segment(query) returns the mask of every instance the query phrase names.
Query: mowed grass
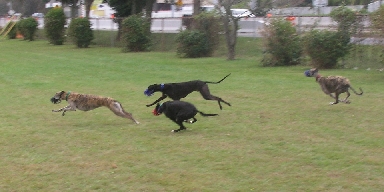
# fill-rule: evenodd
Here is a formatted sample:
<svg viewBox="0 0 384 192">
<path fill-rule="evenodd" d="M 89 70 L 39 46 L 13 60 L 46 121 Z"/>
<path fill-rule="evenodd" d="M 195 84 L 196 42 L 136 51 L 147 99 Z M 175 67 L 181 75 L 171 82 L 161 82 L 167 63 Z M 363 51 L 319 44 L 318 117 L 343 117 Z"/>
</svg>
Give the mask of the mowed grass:
<svg viewBox="0 0 384 192">
<path fill-rule="evenodd" d="M 1 48 L 0 65 L 0 90 L 2 111 L 0 117 L 0 191 L 208 191 L 382 191 L 384 187 L 384 133 L 383 118 L 384 74 L 374 70 L 324 70 L 319 72 L 324 75 L 342 75 L 348 77 L 355 88 L 362 87 L 365 92 L 363 96 L 351 95 L 351 104 L 328 105 L 333 100 L 323 93 L 314 78 L 306 78 L 302 73 L 310 67 L 300 66 L 296 67 L 262 68 L 257 57 L 240 57 L 234 61 L 228 61 L 223 57 L 216 58 L 182 59 L 176 57 L 175 53 L 160 52 L 138 53 L 122 53 L 120 48 L 101 48 L 77 49 L 73 45 L 53 46 L 44 41 L 28 42 L 17 40 L 2 40 L 0 44 Z M 160 97 L 160 92 L 149 98 L 142 93 L 148 85 L 156 83 L 179 82 L 196 79 L 216 81 L 230 73 L 229 77 L 220 84 L 209 86 L 212 93 L 231 103 L 231 107 L 223 105 L 223 110 L 219 109 L 217 102 L 204 100 L 199 93 L 193 93 L 183 100 L 195 104 L 198 109 L 206 113 L 219 113 L 217 117 L 204 117 L 197 115 L 198 122 L 191 125 L 187 124 L 188 130 L 177 133 L 170 132 L 178 127 L 163 115 L 158 117 L 151 114 L 153 108 L 144 106 Z M 60 90 L 114 97 L 142 124 L 136 125 L 131 121 L 116 116 L 105 107 L 87 112 L 67 112 L 65 116 L 50 111 L 66 106 L 66 101 L 54 106 L 49 99 Z"/>
</svg>

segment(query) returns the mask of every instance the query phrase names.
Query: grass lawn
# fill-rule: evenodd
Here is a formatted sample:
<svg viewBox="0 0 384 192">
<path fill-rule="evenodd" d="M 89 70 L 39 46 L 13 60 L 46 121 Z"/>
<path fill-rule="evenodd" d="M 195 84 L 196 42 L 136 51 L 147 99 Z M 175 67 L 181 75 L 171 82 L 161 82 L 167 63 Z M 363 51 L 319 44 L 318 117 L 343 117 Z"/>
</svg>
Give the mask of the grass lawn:
<svg viewBox="0 0 384 192">
<path fill-rule="evenodd" d="M 168 191 L 371 191 L 382 191 L 384 187 L 384 128 L 383 124 L 384 104 L 384 73 L 374 70 L 352 69 L 319 71 L 323 75 L 340 75 L 348 77 L 355 88 L 361 87 L 365 92 L 363 96 L 350 95 L 351 104 L 328 105 L 332 98 L 323 93 L 314 78 L 308 78 L 303 75 L 308 66 L 265 68 L 259 65 L 261 55 L 258 51 L 254 56 L 245 56 L 233 61 L 226 61 L 225 57 L 190 59 L 177 58 L 175 52 L 122 53 L 120 48 L 94 47 L 87 49 L 78 49 L 73 45 L 53 46 L 44 41 L 27 42 L 18 40 L 1 40 L 0 64 L 0 90 L 2 111 L 0 117 L 0 191 Z M 217 81 L 229 73 L 233 73 L 220 84 L 210 86 L 211 92 L 231 103 L 232 107 L 223 104 L 223 110 L 219 109 L 217 102 L 204 100 L 199 93 L 193 93 L 183 100 L 195 104 L 198 109 L 206 113 L 219 113 L 217 117 L 204 117 L 197 115 L 198 122 L 191 125 L 187 124 L 188 130 L 177 133 L 170 132 L 178 126 L 162 115 L 157 117 L 151 114 L 152 109 L 145 106 L 160 97 L 160 92 L 149 98 L 142 93 L 148 85 L 156 83 L 178 82 L 197 79 L 212 81 Z M 54 106 L 50 101 L 54 93 L 62 90 L 113 97 L 121 103 L 142 124 L 136 125 L 131 121 L 116 116 L 105 107 L 87 112 L 67 112 L 65 116 L 50 111 L 66 106 L 66 101 Z"/>
</svg>

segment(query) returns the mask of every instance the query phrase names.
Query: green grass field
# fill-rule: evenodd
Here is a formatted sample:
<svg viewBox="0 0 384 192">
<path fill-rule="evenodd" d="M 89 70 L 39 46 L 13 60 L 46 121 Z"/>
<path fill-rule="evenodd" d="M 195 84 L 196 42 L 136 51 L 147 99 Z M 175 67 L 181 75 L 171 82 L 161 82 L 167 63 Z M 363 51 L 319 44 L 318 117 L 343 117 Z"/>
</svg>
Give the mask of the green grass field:
<svg viewBox="0 0 384 192">
<path fill-rule="evenodd" d="M 323 93 L 314 78 L 308 78 L 303 75 L 308 66 L 272 68 L 259 67 L 260 52 L 250 56 L 240 56 L 234 61 L 227 61 L 225 57 L 190 59 L 179 59 L 174 52 L 122 53 L 120 48 L 108 48 L 92 47 L 88 49 L 77 49 L 74 45 L 53 46 L 44 41 L 28 42 L 17 40 L 2 40 L 0 44 L 0 90 L 2 111 L 0 117 L 0 191 L 47 191 L 267 191 L 382 191 L 384 187 L 384 128 L 383 124 L 384 104 L 384 73 L 374 70 L 320 70 L 321 75 L 340 75 L 348 77 L 355 88 L 362 87 L 365 92 L 363 96 L 351 95 L 351 104 L 328 105 L 333 99 Z M 154 83 L 178 82 L 197 79 L 212 81 L 217 81 L 229 73 L 233 73 L 219 85 L 210 85 L 211 92 L 231 103 L 231 107 L 224 105 L 221 112 L 216 101 L 206 101 L 196 92 L 183 99 L 194 104 L 198 109 L 207 113 L 219 113 L 217 117 L 204 117 L 197 115 L 198 122 L 187 126 L 188 130 L 177 133 L 170 132 L 178 126 L 162 115 L 157 117 L 151 114 L 152 109 L 145 106 L 160 97 L 160 92 L 148 98 L 143 93 L 147 86 Z M 66 106 L 65 100 L 56 106 L 49 101 L 54 93 L 62 90 L 113 97 L 121 103 L 142 124 L 136 125 L 131 121 L 116 116 L 105 107 L 87 112 L 67 112 L 65 116 L 50 111 Z"/>
</svg>

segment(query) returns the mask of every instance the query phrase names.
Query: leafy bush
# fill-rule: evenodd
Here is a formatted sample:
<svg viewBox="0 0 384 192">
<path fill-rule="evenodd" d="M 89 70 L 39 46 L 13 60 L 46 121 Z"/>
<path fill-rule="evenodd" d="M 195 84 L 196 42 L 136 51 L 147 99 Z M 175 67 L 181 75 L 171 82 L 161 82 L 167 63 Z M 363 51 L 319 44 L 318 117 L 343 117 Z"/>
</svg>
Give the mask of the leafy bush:
<svg viewBox="0 0 384 192">
<path fill-rule="evenodd" d="M 21 33 L 19 34 L 23 35 L 25 41 L 26 40 L 33 41 L 34 39 L 35 34 L 37 30 L 38 24 L 38 23 L 34 18 L 30 17 L 29 18 L 23 19 L 19 21 L 17 25 L 17 30 Z"/>
<path fill-rule="evenodd" d="M 48 37 L 49 42 L 55 45 L 62 45 L 65 40 L 65 32 L 66 18 L 63 9 L 59 7 L 55 7 L 48 11 L 44 18 L 44 24 L 46 35 L 47 39 Z"/>
<path fill-rule="evenodd" d="M 378 31 L 381 36 L 384 36 L 384 6 L 381 6 L 381 7 L 370 15 L 370 20 L 373 28 Z"/>
<path fill-rule="evenodd" d="M 192 58 L 201 57 L 207 56 L 207 53 L 211 52 L 210 51 L 210 44 L 208 40 L 209 39 L 205 33 L 195 30 L 185 30 L 178 34 L 176 40 L 178 44 L 177 50 L 177 54 L 182 57 Z"/>
<path fill-rule="evenodd" d="M 338 31 L 342 31 L 342 32 L 350 34 L 355 32 L 359 24 L 357 18 L 356 13 L 350 9 L 344 6 L 341 6 L 337 8 L 332 10 L 330 14 L 331 18 L 336 22 L 338 23 Z"/>
<path fill-rule="evenodd" d="M 213 13 L 208 13 L 204 12 L 192 18 L 191 29 L 187 29 L 187 30 L 180 33 L 179 34 L 176 41 L 178 44 L 177 54 L 182 57 L 208 57 L 212 56 L 214 52 L 217 48 L 220 42 L 220 38 L 219 34 L 221 30 L 220 21 L 219 17 Z"/>
<path fill-rule="evenodd" d="M 264 37 L 264 47 L 265 51 L 264 53 L 264 57 L 262 61 L 263 66 L 288 66 L 300 64 L 301 57 L 303 48 L 302 50 L 301 38 L 296 33 L 296 29 L 292 26 L 291 22 L 281 19 L 275 19 L 271 21 L 270 25 L 266 26 L 264 31 L 262 33 Z"/>
<path fill-rule="evenodd" d="M 203 12 L 193 18 L 193 23 L 192 25 L 193 29 L 197 30 L 205 34 L 208 39 L 209 49 L 207 53 L 206 52 L 206 56 L 212 56 L 215 50 L 217 49 L 220 42 L 220 38 L 219 33 L 223 31 L 223 30 L 220 24 L 220 18 L 213 12 Z"/>
<path fill-rule="evenodd" d="M 133 51 L 137 52 L 144 51 L 148 51 L 150 47 L 151 43 L 150 32 L 150 27 L 151 23 L 145 18 L 140 16 L 141 15 L 132 15 L 123 20 L 122 24 L 123 38 L 125 43 L 125 47 L 122 51 Z"/>
<path fill-rule="evenodd" d="M 93 32 L 91 28 L 91 24 L 88 18 L 76 18 L 71 20 L 68 30 L 68 35 L 73 42 L 80 48 L 87 48 L 90 44 L 90 43 L 94 38 Z"/>
<path fill-rule="evenodd" d="M 328 31 L 312 30 L 306 34 L 304 38 L 305 52 L 308 54 L 312 61 L 312 66 L 319 68 L 335 68 L 339 59 L 345 56 L 349 51 L 351 46 L 350 43 L 350 36 L 340 31 L 336 32 L 332 31 Z"/>
</svg>

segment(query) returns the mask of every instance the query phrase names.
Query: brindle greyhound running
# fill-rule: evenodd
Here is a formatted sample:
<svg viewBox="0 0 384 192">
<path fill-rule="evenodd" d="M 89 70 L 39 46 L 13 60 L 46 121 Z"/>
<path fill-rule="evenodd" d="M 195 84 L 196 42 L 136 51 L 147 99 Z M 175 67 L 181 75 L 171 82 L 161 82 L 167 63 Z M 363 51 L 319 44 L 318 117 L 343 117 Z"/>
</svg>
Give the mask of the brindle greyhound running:
<svg viewBox="0 0 384 192">
<path fill-rule="evenodd" d="M 52 110 L 52 112 L 62 112 L 62 116 L 64 116 L 66 111 L 74 111 L 78 110 L 87 111 L 92 110 L 96 108 L 104 106 L 108 108 L 116 115 L 125 118 L 130 119 L 139 125 L 139 122 L 134 119 L 131 113 L 125 111 L 120 103 L 112 98 L 108 97 L 101 97 L 101 96 L 81 94 L 73 92 L 59 91 L 51 98 L 51 103 L 57 104 L 61 102 L 61 100 L 66 100 L 69 104 L 69 105 L 60 109 L 56 110 Z"/>
<path fill-rule="evenodd" d="M 194 91 L 196 91 L 200 92 L 204 99 L 209 100 L 217 100 L 219 105 L 220 109 L 222 109 L 221 103 L 219 102 L 223 102 L 229 106 L 231 106 L 230 104 L 219 97 L 212 95 L 211 94 L 208 87 L 207 83 L 216 84 L 220 83 L 222 81 L 230 75 L 229 73 L 228 75 L 224 77 L 224 78 L 217 82 L 213 82 L 207 81 L 196 80 L 185 82 L 178 83 L 156 84 L 150 85 L 144 92 L 144 94 L 148 96 L 152 96 L 155 92 L 162 92 L 162 96 L 154 102 L 150 104 L 146 105 L 148 107 L 153 105 L 164 99 L 168 96 L 169 97 L 173 100 L 179 100 L 182 98 L 184 98 L 189 94 Z"/>
<path fill-rule="evenodd" d="M 329 103 L 332 104 L 330 105 L 336 104 L 339 102 L 343 102 L 347 104 L 351 103 L 349 102 L 351 101 L 347 100 L 350 95 L 349 91 L 347 90 L 351 89 L 356 95 L 362 95 L 364 91 L 360 88 L 361 93 L 357 93 L 352 87 L 350 84 L 350 82 L 347 78 L 340 76 L 332 76 L 324 77 L 319 74 L 318 73 L 318 68 L 314 68 L 309 70 L 305 71 L 305 76 L 310 77 L 316 77 L 316 80 L 320 85 L 323 92 L 328 95 L 335 99 L 337 101 Z M 339 95 L 345 92 L 347 93 L 347 97 L 343 100 L 339 100 Z M 332 94 L 333 92 L 335 96 Z"/>
</svg>

